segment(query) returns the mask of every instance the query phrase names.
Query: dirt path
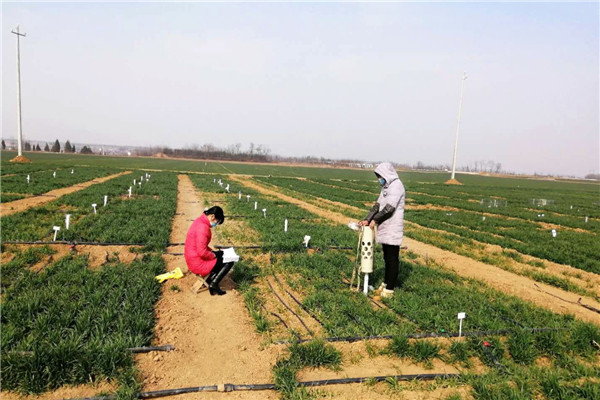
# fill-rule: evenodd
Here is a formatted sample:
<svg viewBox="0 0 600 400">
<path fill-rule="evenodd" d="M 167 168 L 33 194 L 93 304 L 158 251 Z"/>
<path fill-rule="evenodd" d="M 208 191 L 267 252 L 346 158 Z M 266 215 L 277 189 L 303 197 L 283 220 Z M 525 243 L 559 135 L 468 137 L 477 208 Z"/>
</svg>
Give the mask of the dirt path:
<svg viewBox="0 0 600 400">
<path fill-rule="evenodd" d="M 546 275 L 568 280 L 569 282 L 578 286 L 582 289 L 592 292 L 600 297 L 600 276 L 596 274 L 569 266 L 542 259 L 510 249 L 511 252 L 517 254 L 522 258 L 524 262 L 519 262 L 508 256 L 503 254 L 504 249 L 500 246 L 478 241 L 473 239 L 473 246 L 467 249 L 465 245 L 462 249 L 472 254 L 467 254 L 463 253 L 463 255 L 473 259 L 478 260 L 477 256 L 492 255 L 503 258 L 506 266 L 498 266 L 498 267 L 520 275 L 525 275 L 533 273 L 540 273 Z M 407 228 L 436 233 L 442 235 L 460 238 L 461 236 L 455 233 L 427 227 L 417 224 L 413 222 L 405 221 L 405 233 Z M 527 263 L 541 263 L 545 266 L 541 268 Z"/>
<path fill-rule="evenodd" d="M 242 296 L 233 289 L 233 282 L 224 280 L 221 287 L 229 292 L 224 296 L 210 296 L 207 290 L 195 295 L 190 288 L 197 280 L 195 275 L 189 274 L 180 280 L 166 281 L 163 285 L 162 297 L 156 307 L 156 344 L 170 343 L 177 349 L 168 353 L 153 353 L 138 355 L 135 360 L 142 373 L 143 391 L 231 383 L 266 383 L 272 381 L 271 369 L 281 348 L 261 346 L 262 338 L 255 332 L 253 324 L 246 310 Z M 187 230 L 191 224 L 189 220 L 200 215 L 205 207 L 188 175 L 179 175 L 177 214 L 173 221 L 171 242 L 184 242 Z M 236 397 L 249 399 L 278 398 L 277 394 L 272 392 L 248 392 Z M 168 270 L 185 266 L 184 256 L 170 256 L 166 259 Z M 186 395 L 177 398 L 222 398 L 222 393 Z M 175 284 L 179 290 L 171 289 Z"/>
<path fill-rule="evenodd" d="M 554 296 L 576 303 L 580 297 L 584 303 L 600 309 L 600 304 L 592 299 L 564 291 L 554 287 L 533 281 L 533 280 L 475 260 L 423 243 L 405 237 L 403 244 L 418 255 L 431 258 L 462 276 L 482 281 L 490 286 L 503 292 L 520 298 L 560 314 L 571 314 L 579 319 L 600 325 L 600 315 L 581 306 L 560 300 Z M 350 218 L 345 215 L 320 208 L 312 204 L 265 187 L 247 179 L 233 177 L 238 182 L 261 193 L 276 197 L 296 205 L 308 211 L 323 217 L 328 218 L 341 224 L 347 224 Z M 545 292 L 538 291 L 535 285 Z"/>
<path fill-rule="evenodd" d="M 60 197 L 83 189 L 95 184 L 102 183 L 111 179 L 113 179 L 126 174 L 130 174 L 132 171 L 126 171 L 100 178 L 96 178 L 90 181 L 79 183 L 73 186 L 53 190 L 44 194 L 1 204 L 0 205 L 0 215 L 5 216 L 24 211 L 30 208 L 39 206 L 52 201 Z"/>
</svg>

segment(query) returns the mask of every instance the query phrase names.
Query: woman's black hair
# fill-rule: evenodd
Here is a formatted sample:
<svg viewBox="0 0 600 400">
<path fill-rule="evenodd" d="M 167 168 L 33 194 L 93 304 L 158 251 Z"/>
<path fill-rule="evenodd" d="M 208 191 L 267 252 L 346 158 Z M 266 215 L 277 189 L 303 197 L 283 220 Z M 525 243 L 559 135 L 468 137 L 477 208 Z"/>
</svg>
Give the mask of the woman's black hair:
<svg viewBox="0 0 600 400">
<path fill-rule="evenodd" d="M 218 222 L 218 224 L 223 224 L 224 220 L 225 220 L 224 213 L 222 208 L 218 206 L 213 206 L 204 211 L 205 216 L 206 215 L 214 215 Z"/>
</svg>

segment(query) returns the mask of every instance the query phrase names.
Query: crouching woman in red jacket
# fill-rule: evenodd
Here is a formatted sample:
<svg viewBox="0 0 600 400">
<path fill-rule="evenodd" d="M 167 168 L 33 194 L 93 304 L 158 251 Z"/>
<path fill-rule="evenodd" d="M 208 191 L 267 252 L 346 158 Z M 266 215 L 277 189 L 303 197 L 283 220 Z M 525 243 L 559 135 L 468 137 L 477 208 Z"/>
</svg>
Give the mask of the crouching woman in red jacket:
<svg viewBox="0 0 600 400">
<path fill-rule="evenodd" d="M 227 293 L 219 288 L 219 283 L 227 274 L 233 266 L 234 262 L 223 263 L 223 251 L 212 251 L 209 245 L 212 237 L 211 233 L 211 229 L 224 222 L 224 214 L 222 208 L 218 206 L 214 206 L 204 211 L 204 212 L 199 218 L 195 219 L 188 231 L 186 238 L 184 254 L 187 265 L 190 271 L 205 278 L 209 286 L 209 291 L 211 295 L 223 295 Z"/>
</svg>

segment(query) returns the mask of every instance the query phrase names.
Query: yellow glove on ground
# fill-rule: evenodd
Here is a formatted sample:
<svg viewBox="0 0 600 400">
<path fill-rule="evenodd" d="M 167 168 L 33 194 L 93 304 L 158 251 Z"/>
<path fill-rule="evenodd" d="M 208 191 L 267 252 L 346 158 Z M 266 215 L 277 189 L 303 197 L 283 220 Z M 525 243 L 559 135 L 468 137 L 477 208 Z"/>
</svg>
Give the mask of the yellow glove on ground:
<svg viewBox="0 0 600 400">
<path fill-rule="evenodd" d="M 183 277 L 183 273 L 179 267 L 178 267 L 172 271 L 158 275 L 154 278 L 156 279 L 161 283 L 169 279 L 179 279 Z"/>
</svg>

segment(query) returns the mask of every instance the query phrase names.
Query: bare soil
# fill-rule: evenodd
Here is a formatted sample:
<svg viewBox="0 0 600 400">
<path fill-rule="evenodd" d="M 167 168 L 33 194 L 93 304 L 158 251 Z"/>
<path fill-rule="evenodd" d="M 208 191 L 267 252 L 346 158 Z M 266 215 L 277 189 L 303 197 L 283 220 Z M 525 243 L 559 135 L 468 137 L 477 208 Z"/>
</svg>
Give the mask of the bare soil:
<svg viewBox="0 0 600 400">
<path fill-rule="evenodd" d="M 503 292 L 533 303 L 539 306 L 561 314 L 571 314 L 582 320 L 600 325 L 600 318 L 598 314 L 579 305 L 559 300 L 556 296 L 575 303 L 583 296 L 562 290 L 504 270 L 500 268 L 423 243 L 405 237 L 403 243 L 412 251 L 421 256 L 431 258 L 459 275 L 484 282 L 490 286 Z M 342 224 L 347 224 L 349 218 L 342 214 L 323 209 L 307 202 L 300 200 L 265 187 L 247 179 L 238 179 L 239 182 L 262 193 L 278 197 L 283 200 L 295 204 L 308 211 Z M 600 304 L 593 299 L 584 297 L 582 302 L 596 308 L 600 308 Z M 537 290 L 536 285 L 543 291 Z"/>
<path fill-rule="evenodd" d="M 57 189 L 38 196 L 34 196 L 1 204 L 0 205 L 0 215 L 5 216 L 24 211 L 30 208 L 36 207 L 52 201 L 64 195 L 79 191 L 92 185 L 104 182 L 126 174 L 130 174 L 132 171 L 125 171 L 120 173 L 107 176 L 106 177 L 98 178 L 69 187 Z"/>
<path fill-rule="evenodd" d="M 69 386 L 65 386 L 53 391 L 45 393 L 41 395 L 23 395 L 13 392 L 2 391 L 1 396 L 2 400 L 58 400 L 80 398 L 92 397 L 101 392 L 105 393 L 109 393 L 113 392 L 117 389 L 117 385 L 109 382 L 104 381 L 96 384 Z"/>
<path fill-rule="evenodd" d="M 266 383 L 272 381 L 271 368 L 282 348 L 261 346 L 262 338 L 256 333 L 241 296 L 234 288 L 235 284 L 226 278 L 220 286 L 228 292 L 223 296 L 211 296 L 206 290 L 195 295 L 190 288 L 198 279 L 189 272 L 182 280 L 168 280 L 163 285 L 162 296 L 156 307 L 156 344 L 173 344 L 176 349 L 170 353 L 151 354 L 141 354 L 136 357 L 137 364 L 142 372 L 143 391 L 157 390 L 195 386 L 213 385 L 223 383 Z M 174 219 L 171 237 L 171 242 L 183 242 L 192 219 L 200 215 L 204 208 L 202 199 L 187 175 L 179 175 L 179 187 L 177 213 Z M 167 270 L 185 266 L 184 256 L 170 256 L 167 260 Z M 274 393 L 260 392 L 236 393 L 237 398 L 254 399 L 267 398 Z M 177 398 L 222 398 L 222 394 L 187 395 Z M 170 290 L 176 284 L 178 291 Z M 179 250 L 183 253 L 183 245 Z"/>
</svg>

